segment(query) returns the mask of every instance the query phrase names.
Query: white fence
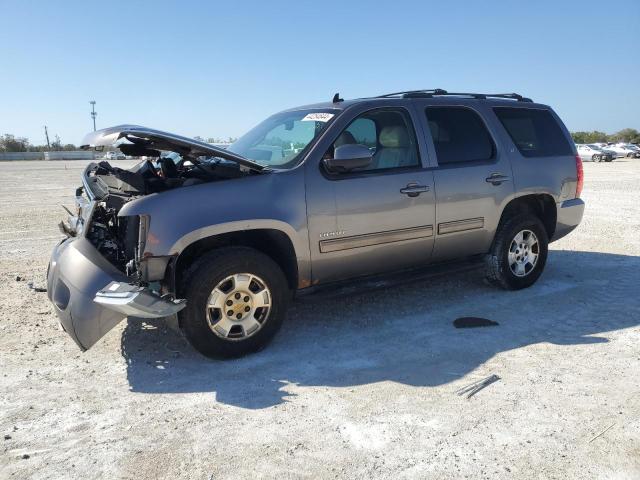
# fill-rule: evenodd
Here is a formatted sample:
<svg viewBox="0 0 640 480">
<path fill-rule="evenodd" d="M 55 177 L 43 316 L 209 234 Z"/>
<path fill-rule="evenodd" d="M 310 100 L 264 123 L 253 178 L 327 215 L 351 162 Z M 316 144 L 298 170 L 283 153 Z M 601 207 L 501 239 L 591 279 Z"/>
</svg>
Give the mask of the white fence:
<svg viewBox="0 0 640 480">
<path fill-rule="evenodd" d="M 25 160 L 44 160 L 44 152 L 0 152 L 0 161 Z"/>
<path fill-rule="evenodd" d="M 95 159 L 95 152 L 92 150 L 81 150 L 79 151 L 62 151 L 44 152 L 44 160 L 91 160 Z"/>
<path fill-rule="evenodd" d="M 79 151 L 63 151 L 41 152 L 0 152 L 0 161 L 10 161 L 33 160 L 92 160 L 96 158 L 94 151 L 87 151 L 81 150 Z"/>
</svg>

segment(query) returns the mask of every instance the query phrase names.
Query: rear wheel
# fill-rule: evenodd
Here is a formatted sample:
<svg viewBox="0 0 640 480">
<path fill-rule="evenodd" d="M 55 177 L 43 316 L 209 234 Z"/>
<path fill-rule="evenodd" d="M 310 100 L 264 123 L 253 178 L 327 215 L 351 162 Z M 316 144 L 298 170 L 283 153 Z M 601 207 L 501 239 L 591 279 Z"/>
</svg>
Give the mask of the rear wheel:
<svg viewBox="0 0 640 480">
<path fill-rule="evenodd" d="M 198 260 L 185 276 L 183 292 L 187 299 L 187 306 L 179 313 L 180 325 L 186 337 L 195 349 L 204 355 L 213 358 L 238 357 L 261 349 L 271 340 L 282 324 L 288 303 L 289 293 L 287 281 L 281 269 L 271 258 L 253 249 L 241 247 L 232 247 L 213 251 Z"/>
<path fill-rule="evenodd" d="M 517 215 L 500 223 L 491 251 L 485 258 L 485 275 L 490 282 L 508 290 L 515 290 L 528 287 L 537 281 L 545 266 L 548 252 L 548 237 L 543 224 L 537 216 L 528 213 Z"/>
</svg>

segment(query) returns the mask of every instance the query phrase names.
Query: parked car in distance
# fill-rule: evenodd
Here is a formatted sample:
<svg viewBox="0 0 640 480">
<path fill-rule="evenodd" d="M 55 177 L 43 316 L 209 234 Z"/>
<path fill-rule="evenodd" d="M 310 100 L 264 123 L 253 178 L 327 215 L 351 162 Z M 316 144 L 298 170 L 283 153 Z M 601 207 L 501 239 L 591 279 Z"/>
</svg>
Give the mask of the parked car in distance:
<svg viewBox="0 0 640 480">
<path fill-rule="evenodd" d="M 608 147 L 608 149 L 615 152 L 618 158 L 626 157 L 629 158 L 640 158 L 640 150 L 629 145 L 622 143 L 611 145 Z"/>
<path fill-rule="evenodd" d="M 603 150 L 594 144 L 576 144 L 578 154 L 583 161 L 606 162 L 611 162 L 615 157 L 615 153 Z"/>
<path fill-rule="evenodd" d="M 110 151 L 106 152 L 103 158 L 105 160 L 125 160 L 126 158 L 125 154 L 119 151 Z"/>
<path fill-rule="evenodd" d="M 581 221 L 585 204 L 580 197 L 583 184 L 583 164 L 565 127 L 552 108 L 515 94 L 491 95 L 447 92 L 439 89 L 403 92 L 345 101 L 336 96 L 329 102 L 290 109 L 271 116 L 224 149 L 193 139 L 140 126 L 122 125 L 87 134 L 82 148 L 103 148 L 115 144 L 127 155 L 164 158 L 156 165 L 148 159 L 127 170 L 105 163 L 87 165 L 76 193 L 77 213 L 59 225 L 66 237 L 53 251 L 47 274 L 48 295 L 64 329 L 84 351 L 124 318 L 158 318 L 178 315 L 179 325 L 191 345 L 208 357 L 234 357 L 262 349 L 281 327 L 290 298 L 330 286 L 362 284 L 363 278 L 402 272 L 403 278 L 417 270 L 462 259 L 484 265 L 484 276 L 490 283 L 510 291 L 525 288 L 537 282 L 547 262 L 548 244 L 570 233 Z M 162 152 L 173 151 L 181 157 L 176 163 Z"/>
</svg>

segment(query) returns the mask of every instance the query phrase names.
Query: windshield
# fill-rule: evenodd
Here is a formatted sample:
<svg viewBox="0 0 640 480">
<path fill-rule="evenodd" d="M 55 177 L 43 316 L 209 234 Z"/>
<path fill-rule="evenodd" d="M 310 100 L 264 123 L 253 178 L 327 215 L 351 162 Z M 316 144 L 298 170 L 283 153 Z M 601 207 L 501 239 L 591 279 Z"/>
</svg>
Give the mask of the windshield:
<svg viewBox="0 0 640 480">
<path fill-rule="evenodd" d="M 309 109 L 284 112 L 271 116 L 241 137 L 227 148 L 228 151 L 239 154 L 248 159 L 265 166 L 278 169 L 284 169 L 291 168 L 297 165 L 305 148 L 314 141 L 339 111 L 328 109 Z"/>
<path fill-rule="evenodd" d="M 601 148 L 600 147 L 596 145 L 591 144 L 587 146 L 591 148 L 592 149 L 597 150 L 601 150 Z"/>
</svg>

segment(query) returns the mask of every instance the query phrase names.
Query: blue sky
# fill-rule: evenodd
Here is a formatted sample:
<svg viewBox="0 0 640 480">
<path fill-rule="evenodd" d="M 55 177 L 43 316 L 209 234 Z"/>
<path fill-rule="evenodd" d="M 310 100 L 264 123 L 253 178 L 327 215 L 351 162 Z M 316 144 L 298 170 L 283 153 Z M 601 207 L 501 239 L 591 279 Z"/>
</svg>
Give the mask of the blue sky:
<svg viewBox="0 0 640 480">
<path fill-rule="evenodd" d="M 625 127 L 640 128 L 640 0 L 578 1 L 524 1 L 442 2 L 396 0 L 392 2 L 338 1 L 245 2 L 167 1 L 40 1 L 0 0 L 0 132 L 28 137 L 34 144 L 44 143 L 43 124 L 67 143 L 77 143 L 91 127 L 89 99 L 97 100 L 98 128 L 123 123 L 135 123 L 193 136 L 236 137 L 271 113 L 288 107 L 330 99 L 337 90 L 346 98 L 369 96 L 397 90 L 440 87 L 453 91 L 518 92 L 553 106 L 571 130 L 597 129 L 612 132 Z"/>
</svg>

